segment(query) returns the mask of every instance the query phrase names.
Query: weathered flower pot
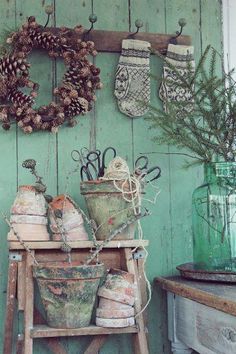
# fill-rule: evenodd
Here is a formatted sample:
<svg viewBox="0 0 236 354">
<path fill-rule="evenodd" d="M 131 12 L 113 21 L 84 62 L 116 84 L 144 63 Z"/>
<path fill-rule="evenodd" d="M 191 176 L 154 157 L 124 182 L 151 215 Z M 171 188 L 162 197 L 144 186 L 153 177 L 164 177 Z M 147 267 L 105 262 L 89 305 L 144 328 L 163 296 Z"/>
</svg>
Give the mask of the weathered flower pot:
<svg viewBox="0 0 236 354">
<path fill-rule="evenodd" d="M 65 232 L 66 240 L 69 241 L 88 240 L 88 235 L 84 227 L 83 217 L 79 211 L 75 206 L 72 199 L 65 195 L 60 195 L 55 197 L 49 205 L 49 210 L 50 228 L 52 232 L 52 238 L 56 241 L 61 240 L 61 235 L 59 231 L 58 224 L 60 222 L 62 222 L 62 225 Z M 62 216 L 61 220 L 55 215 L 55 211 L 59 211 L 57 210 L 61 211 Z"/>
<path fill-rule="evenodd" d="M 97 180 L 95 181 L 91 181 L 81 182 L 80 188 L 81 192 L 85 199 L 90 218 L 94 220 L 97 226 L 96 237 L 99 240 L 103 240 L 107 238 L 109 234 L 134 217 L 133 203 L 126 200 L 124 198 L 121 191 L 116 188 L 112 180 Z M 131 224 L 124 228 L 126 229 L 113 238 L 117 240 L 122 239 L 133 239 L 135 231 L 135 224 Z M 130 187 L 128 181 L 120 180 L 115 181 L 119 188 L 131 194 L 125 194 L 125 196 L 131 200 L 132 193 L 130 193 Z"/>
<path fill-rule="evenodd" d="M 44 196 L 36 191 L 35 187 L 30 185 L 25 186 L 20 186 L 15 200 L 11 209 L 11 214 L 10 221 L 14 229 L 18 234 L 22 241 L 49 241 L 49 235 L 47 229 L 47 204 Z M 8 234 L 8 241 L 17 241 L 17 238 L 12 229 Z"/>
<path fill-rule="evenodd" d="M 94 265 L 82 265 L 77 262 L 71 264 L 63 262 L 50 262 L 33 267 L 33 274 L 36 279 L 39 286 L 40 293 L 45 310 L 48 324 L 50 327 L 59 328 L 76 328 L 88 326 L 91 320 L 92 311 L 94 306 L 97 291 L 100 280 L 104 273 L 104 264 Z"/>
<path fill-rule="evenodd" d="M 128 309 L 103 309 L 99 307 L 96 310 L 96 316 L 100 318 L 105 318 L 109 319 L 116 318 L 126 318 L 134 316 L 134 308 L 130 306 Z"/>
<path fill-rule="evenodd" d="M 132 326 L 136 323 L 135 322 L 134 317 L 122 318 L 104 318 L 96 317 L 96 325 L 101 327 L 116 328 L 120 328 Z"/>
<path fill-rule="evenodd" d="M 28 185 L 22 185 L 24 186 L 19 186 L 19 189 L 17 193 L 16 198 L 11 209 L 11 214 L 13 215 L 17 214 L 24 215 L 29 215 L 46 216 L 47 212 L 47 207 L 45 199 L 42 193 L 38 193 L 35 188 L 34 186 Z"/>
<path fill-rule="evenodd" d="M 104 284 L 99 288 L 98 295 L 107 299 L 114 300 L 114 301 L 126 304 L 133 306 L 134 304 L 134 275 L 125 271 L 117 269 L 110 269 L 109 273 L 108 273 Z"/>
</svg>

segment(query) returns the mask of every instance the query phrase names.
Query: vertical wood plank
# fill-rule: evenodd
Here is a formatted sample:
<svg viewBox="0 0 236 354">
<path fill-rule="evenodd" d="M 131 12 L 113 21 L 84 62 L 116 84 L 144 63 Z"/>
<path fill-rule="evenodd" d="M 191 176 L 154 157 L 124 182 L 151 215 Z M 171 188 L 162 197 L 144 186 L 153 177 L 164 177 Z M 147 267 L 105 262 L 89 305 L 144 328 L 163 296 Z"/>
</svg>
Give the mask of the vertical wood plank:
<svg viewBox="0 0 236 354">
<path fill-rule="evenodd" d="M 115 75 L 119 59 L 119 54 L 113 54 L 99 53 L 95 61 L 96 65 L 101 68 L 101 78 L 104 88 L 97 93 L 97 100 L 95 108 L 95 115 L 94 119 L 96 139 L 95 143 L 98 149 L 103 149 L 111 145 L 117 149 L 117 155 L 125 158 L 129 166 L 132 166 L 133 145 L 132 140 L 132 124 L 131 120 L 120 112 L 117 105 L 117 101 L 114 95 Z M 99 19 L 95 25 L 96 29 L 115 30 L 129 31 L 129 0 L 114 0 L 109 3 L 105 0 L 94 1 L 94 11 Z M 120 353 L 127 354 L 132 354 L 132 342 L 130 336 L 120 335 L 118 336 L 109 336 L 109 338 L 103 346 L 100 354 Z"/>
<path fill-rule="evenodd" d="M 93 110 L 84 116 L 79 116 L 76 118 L 78 123 L 74 128 L 66 127 L 59 130 L 58 137 L 58 193 L 67 193 L 84 209 L 84 201 L 80 194 L 80 176 L 79 172 L 71 174 L 67 180 L 68 174 L 69 173 L 74 170 L 77 165 L 71 158 L 71 151 L 74 149 L 79 150 L 84 147 L 90 148 L 90 140 L 94 114 Z M 90 28 L 89 16 L 92 11 L 92 7 L 91 0 L 72 0 L 66 5 L 64 0 L 54 1 L 55 7 L 55 22 L 56 26 L 67 26 L 72 28 L 79 24 L 80 24 L 86 28 Z M 84 348 L 87 348 L 88 338 L 79 337 L 75 338 L 66 338 L 68 354 L 79 352 L 84 352 Z M 62 79 L 65 72 L 65 65 L 59 60 L 57 60 L 56 71 L 56 79 L 58 85 Z"/>
<path fill-rule="evenodd" d="M 58 138 L 58 163 L 59 193 L 64 193 L 66 192 L 72 196 L 80 205 L 84 207 L 84 203 L 82 198 L 79 194 L 80 176 L 79 171 L 75 174 L 70 175 L 69 180 L 66 178 L 69 172 L 74 170 L 77 165 L 78 164 L 71 159 L 71 151 L 75 149 L 79 150 L 84 147 L 90 148 L 91 144 L 91 134 L 94 117 L 94 112 L 93 110 L 84 116 L 79 116 L 76 118 L 78 123 L 76 127 L 73 128 L 65 127 L 59 131 Z M 68 5 L 65 12 L 65 3 L 63 0 L 55 1 L 56 17 L 56 26 L 62 26 L 74 27 L 79 24 L 83 25 L 85 29 L 91 27 L 88 18 L 92 11 L 91 1 L 75 0 L 70 1 L 69 7 Z M 59 84 L 65 71 L 64 63 L 57 61 L 57 81 Z"/>
<path fill-rule="evenodd" d="M 161 177 L 155 184 L 156 189 L 150 185 L 146 187 L 146 193 L 143 198 L 142 204 L 150 210 L 152 215 L 141 221 L 144 238 L 150 239 L 150 246 L 148 249 L 148 256 L 145 265 L 145 270 L 150 280 L 157 274 L 169 274 L 172 270 L 172 262 L 170 253 L 172 224 L 171 213 L 170 156 L 161 153 L 169 153 L 169 146 L 158 146 L 151 140 L 158 132 L 149 129 L 149 123 L 142 118 L 133 119 L 134 145 L 134 160 L 142 153 L 147 155 L 151 165 L 159 165 L 162 171 Z M 153 288 L 152 300 L 148 308 L 148 335 L 150 352 L 159 352 L 168 353 L 170 349 L 167 337 L 166 310 L 166 304 L 165 293 Z M 131 1 L 131 18 L 132 30 L 134 30 L 135 19 L 140 18 L 143 22 L 145 27 L 140 30 L 142 31 L 161 33 L 166 33 L 166 23 L 168 19 L 166 15 L 165 1 Z M 162 64 L 161 60 L 155 56 L 151 56 L 150 64 L 151 74 L 156 78 L 151 78 L 151 104 L 156 107 L 160 108 L 161 104 L 158 95 L 158 88 L 160 83 Z M 160 191 L 155 204 L 151 203 L 158 191 Z"/>
<path fill-rule="evenodd" d="M 28 158 L 34 158 L 37 162 L 38 171 L 44 178 L 44 180 L 48 187 L 48 194 L 55 194 L 57 189 L 57 173 L 56 156 L 57 150 L 56 135 L 48 132 L 37 132 L 28 135 L 24 134 L 19 128 L 18 133 L 18 167 L 19 171 L 18 182 L 20 184 L 34 183 L 34 180 L 27 170 L 22 168 L 21 163 Z M 53 67 L 53 63 L 45 51 L 33 51 L 33 52 L 29 59 L 31 64 L 30 73 L 32 80 L 38 82 L 40 86 L 39 93 L 35 105 L 37 107 L 47 104 L 52 100 L 52 85 L 54 80 Z M 16 19 L 18 27 L 25 21 L 27 17 L 34 15 L 38 23 L 45 24 L 47 17 L 44 10 L 44 6 L 51 4 L 51 0 L 33 2 L 29 0 L 19 1 L 21 0 L 16 0 Z M 53 23 L 52 20 L 49 25 Z"/>
<path fill-rule="evenodd" d="M 117 101 L 114 95 L 115 78 L 115 74 L 117 67 L 119 58 L 119 54 L 110 54 L 100 53 L 96 58 L 96 65 L 101 68 L 101 76 L 104 87 L 98 93 L 95 113 L 96 115 L 96 148 L 103 149 L 108 146 L 114 146 L 117 150 L 117 155 L 126 159 L 131 168 L 132 163 L 132 153 L 133 148 L 132 139 L 132 123 L 129 117 L 127 117 L 118 110 Z M 96 29 L 117 30 L 129 30 L 129 9 L 127 0 L 116 0 L 112 1 L 112 6 L 108 6 L 107 1 L 103 0 L 98 3 L 95 3 L 94 10 L 98 17 L 98 21 L 96 25 Z"/>
<path fill-rule="evenodd" d="M 183 168 L 186 158 L 179 155 L 170 155 L 170 166 L 171 170 L 170 174 L 171 192 L 171 216 L 173 221 L 173 226 L 171 238 L 171 248 L 169 251 L 171 255 L 172 263 L 172 272 L 175 272 L 175 266 L 183 262 L 191 261 L 192 257 L 192 235 L 191 226 L 192 222 L 191 217 L 192 208 L 191 203 L 191 196 L 195 187 L 200 184 L 201 178 L 201 168 L 197 167 L 192 169 L 192 167 L 187 170 Z M 192 0 L 183 1 L 179 0 L 175 1 L 167 0 L 166 4 L 167 30 L 168 32 L 173 33 L 177 30 L 179 18 L 186 18 L 187 24 L 184 29 L 184 33 L 191 35 L 195 52 L 194 57 L 197 62 L 201 54 L 201 44 L 200 31 L 198 31 L 200 23 L 200 9 L 199 2 Z M 181 152 L 174 147 L 171 147 L 170 152 Z M 183 192 L 180 194 L 180 189 Z M 180 245 L 186 245 L 183 247 Z"/>
<path fill-rule="evenodd" d="M 8 214 L 16 192 L 17 176 L 16 138 L 16 129 L 14 124 L 9 131 L 5 131 L 0 126 L 0 137 L 1 145 L 0 164 L 1 168 L 0 179 L 0 188 L 1 212 Z M 0 352 L 3 353 L 4 324 L 6 305 L 6 298 L 8 259 L 7 240 L 8 226 L 2 218 L 0 218 L 0 231 L 1 237 L 0 260 L 0 267 L 1 271 L 0 278 L 0 320 Z M 7 1 L 0 1 L 0 12 L 1 16 L 0 25 L 0 33 L 2 33 L 9 28 L 15 29 L 15 0 L 11 0 Z"/>
</svg>

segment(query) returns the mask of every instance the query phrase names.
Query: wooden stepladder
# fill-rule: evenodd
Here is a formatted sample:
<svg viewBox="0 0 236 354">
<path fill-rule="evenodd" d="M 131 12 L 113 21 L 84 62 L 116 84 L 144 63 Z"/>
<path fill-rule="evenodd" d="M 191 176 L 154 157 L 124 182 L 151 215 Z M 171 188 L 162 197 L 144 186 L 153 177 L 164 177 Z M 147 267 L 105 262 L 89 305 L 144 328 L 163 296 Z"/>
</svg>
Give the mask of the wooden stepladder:
<svg viewBox="0 0 236 354">
<path fill-rule="evenodd" d="M 91 325 L 88 327 L 72 329 L 62 329 L 52 328 L 46 325 L 44 320 L 37 309 L 34 308 L 34 287 L 32 270 L 33 260 L 32 256 L 27 252 L 23 248 L 19 242 L 13 241 L 9 243 L 9 263 L 7 293 L 6 315 L 5 324 L 4 347 L 3 354 L 11 354 L 13 345 L 13 331 L 14 313 L 15 309 L 23 313 L 24 320 L 23 333 L 18 334 L 16 350 L 16 354 L 33 354 L 33 342 L 34 338 L 43 338 L 52 352 L 56 354 L 68 354 L 63 346 L 58 340 L 59 337 L 72 336 L 94 336 L 92 340 L 83 354 L 97 354 L 110 334 L 116 334 L 129 333 L 133 335 L 134 349 L 135 354 L 149 354 L 146 334 L 147 330 L 146 323 L 146 314 L 145 312 L 136 317 L 136 325 L 123 328 L 107 328 Z M 104 263 L 107 268 L 115 268 L 122 269 L 134 274 L 134 278 L 137 285 L 135 292 L 135 312 L 138 314 L 146 302 L 146 285 L 143 272 L 143 253 L 137 248 L 140 243 L 138 240 L 121 240 L 119 241 L 110 241 L 100 254 L 100 261 Z M 60 249 L 62 243 L 54 241 L 47 241 L 43 242 L 26 242 L 35 258 L 40 263 L 51 261 L 64 261 L 66 256 Z M 68 242 L 72 248 L 72 261 L 80 260 L 81 261 L 85 260 L 93 244 L 91 241 Z M 143 246 L 147 246 L 149 241 L 143 240 L 142 242 Z M 132 249 L 136 249 L 134 253 Z"/>
</svg>

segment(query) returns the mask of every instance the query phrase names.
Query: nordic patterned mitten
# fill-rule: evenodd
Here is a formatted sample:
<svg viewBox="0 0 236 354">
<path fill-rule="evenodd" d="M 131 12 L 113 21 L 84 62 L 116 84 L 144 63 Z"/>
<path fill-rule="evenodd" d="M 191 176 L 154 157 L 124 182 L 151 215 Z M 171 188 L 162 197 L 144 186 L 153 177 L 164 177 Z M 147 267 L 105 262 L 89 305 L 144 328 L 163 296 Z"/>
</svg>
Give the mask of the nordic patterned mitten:
<svg viewBox="0 0 236 354">
<path fill-rule="evenodd" d="M 163 66 L 163 79 L 159 91 L 159 96 L 163 103 L 163 108 L 166 113 L 168 109 L 167 107 L 169 102 L 186 102 L 186 105 L 183 107 L 189 112 L 191 112 L 193 108 L 193 100 L 191 92 L 189 89 L 185 88 L 181 81 L 176 72 L 184 78 L 188 78 L 189 72 L 194 73 L 195 63 L 193 57 L 193 53 L 194 49 L 192 46 L 188 46 L 169 44 L 168 46 L 166 58 L 167 63 Z M 169 63 L 176 68 L 174 69 L 168 66 L 168 62 Z"/>
<path fill-rule="evenodd" d="M 143 115 L 148 111 L 148 107 L 150 100 L 150 64 L 149 66 L 150 58 L 150 43 L 139 40 L 127 39 L 122 41 L 122 50 L 116 74 L 115 89 L 114 93 L 118 101 L 118 105 L 121 112 L 131 117 L 138 117 Z"/>
</svg>

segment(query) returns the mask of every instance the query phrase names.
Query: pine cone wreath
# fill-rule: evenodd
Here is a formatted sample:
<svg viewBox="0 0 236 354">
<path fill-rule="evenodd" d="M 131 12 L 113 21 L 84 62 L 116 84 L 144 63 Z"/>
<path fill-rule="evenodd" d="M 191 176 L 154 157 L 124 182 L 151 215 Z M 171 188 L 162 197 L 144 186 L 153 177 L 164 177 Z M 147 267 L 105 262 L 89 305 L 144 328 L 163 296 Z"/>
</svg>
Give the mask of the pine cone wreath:
<svg viewBox="0 0 236 354">
<path fill-rule="evenodd" d="M 83 115 L 92 109 L 92 104 L 96 97 L 95 90 L 101 88 L 100 78 L 99 77 L 100 69 L 88 60 L 88 55 L 95 56 L 97 53 L 93 42 L 82 40 L 73 35 L 73 30 L 77 35 L 81 36 L 84 30 L 79 24 L 74 30 L 60 27 L 55 34 L 37 23 L 34 16 L 30 16 L 27 21 L 19 30 L 12 33 L 7 40 L 7 43 L 13 47 L 11 53 L 0 58 L 0 104 L 8 106 L 5 110 L 0 109 L 0 123 L 4 129 L 8 130 L 13 119 L 23 131 L 28 134 L 38 130 L 44 130 L 56 133 L 59 127 L 66 122 L 71 126 L 76 126 L 75 116 L 82 114 Z M 33 109 L 34 100 L 38 94 L 39 85 L 30 80 L 29 71 L 30 64 L 27 61 L 27 56 L 36 48 L 40 48 L 46 50 L 50 58 L 55 58 L 60 57 L 64 60 L 67 70 L 63 78 L 61 85 L 54 89 L 54 94 L 58 96 L 58 103 L 52 102 L 48 105 L 42 106 L 37 109 Z M 27 94 L 20 91 L 21 88 L 28 88 L 31 93 Z"/>
</svg>

